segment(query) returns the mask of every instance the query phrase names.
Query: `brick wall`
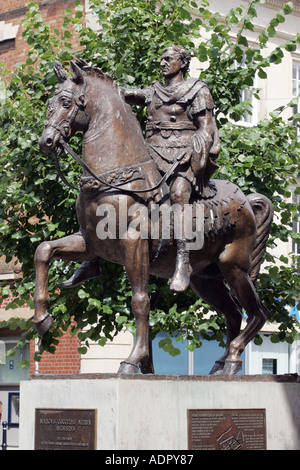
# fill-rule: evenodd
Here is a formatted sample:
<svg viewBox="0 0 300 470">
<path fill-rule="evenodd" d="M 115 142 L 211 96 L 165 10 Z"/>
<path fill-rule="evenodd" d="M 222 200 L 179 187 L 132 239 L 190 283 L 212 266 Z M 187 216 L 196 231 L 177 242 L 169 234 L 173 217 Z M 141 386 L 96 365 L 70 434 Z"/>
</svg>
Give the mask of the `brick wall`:
<svg viewBox="0 0 300 470">
<path fill-rule="evenodd" d="M 0 303 L 1 301 L 0 308 L 1 309 L 6 309 L 6 307 L 15 299 L 10 290 L 10 292 L 9 296 L 3 299 L 4 298 L 0 297 Z M 10 289 L 10 284 L 5 282 L 6 281 L 2 281 L 1 284 L 4 287 L 8 289 Z M 24 307 L 29 307 L 26 305 L 24 305 Z"/>
<path fill-rule="evenodd" d="M 26 57 L 27 45 L 22 39 L 22 32 L 21 21 L 26 13 L 26 5 L 28 4 L 28 0 L 6 0 L 0 2 L 0 23 L 4 21 L 7 28 L 11 25 L 12 27 L 19 26 L 19 28 L 15 39 L 10 39 L 2 41 L 0 39 L 0 62 L 4 63 L 11 70 L 15 64 L 19 62 L 24 61 Z M 74 0 L 67 0 L 63 1 L 55 0 L 39 0 L 40 8 L 43 18 L 54 28 L 60 29 L 63 22 L 64 13 L 66 8 L 74 9 Z M 75 35 L 70 41 L 74 46 L 74 50 L 78 50 L 79 46 Z"/>
<path fill-rule="evenodd" d="M 25 0 L 6 0 L 0 3 L 0 13 L 7 12 L 13 10 L 20 9 L 18 8 L 24 7 L 25 4 L 29 2 Z"/>
<path fill-rule="evenodd" d="M 27 44 L 21 39 L 22 32 L 21 21 L 26 13 L 26 6 L 29 0 L 0 0 L 0 33 L 6 33 L 0 36 L 0 62 L 5 64 L 9 69 L 13 69 L 14 65 L 26 59 L 27 53 Z M 80 373 L 80 354 L 76 351 L 80 344 L 77 337 L 72 338 L 67 332 L 61 339 L 54 355 L 49 353 L 43 354 L 42 360 L 38 365 L 39 373 L 49 374 Z M 74 9 L 74 0 L 38 0 L 43 18 L 53 27 L 59 29 L 63 22 L 64 13 L 66 8 Z M 14 272 L 17 268 L 13 262 L 6 266 L 4 258 L 0 258 L 0 273 L 3 279 L 5 278 L 5 273 L 10 274 Z M 0 298 L 0 309 L 5 309 L 6 305 L 13 300 L 12 297 L 2 302 Z M 35 372 L 36 364 L 32 359 L 30 366 L 30 378 Z M 35 344 L 33 341 L 30 346 L 30 357 L 32 358 L 34 353 L 35 349 Z M 74 44 L 74 50 L 78 50 L 79 46 L 74 36 L 70 43 Z M 16 30 L 15 26 L 19 26 L 16 34 L 13 34 Z M 3 280 L 2 283 L 9 283 Z M 16 37 L 10 37 L 10 31 L 12 36 Z"/>
<path fill-rule="evenodd" d="M 47 353 L 43 353 L 41 361 L 38 364 L 38 374 L 75 374 L 80 373 L 80 355 L 76 349 L 81 345 L 77 337 L 72 337 L 67 332 L 60 340 L 59 344 L 56 348 L 55 354 Z M 30 378 L 35 372 L 36 364 L 34 360 L 31 360 L 30 365 Z M 30 350 L 30 357 L 33 357 L 35 350 L 35 343 L 31 341 Z"/>
</svg>

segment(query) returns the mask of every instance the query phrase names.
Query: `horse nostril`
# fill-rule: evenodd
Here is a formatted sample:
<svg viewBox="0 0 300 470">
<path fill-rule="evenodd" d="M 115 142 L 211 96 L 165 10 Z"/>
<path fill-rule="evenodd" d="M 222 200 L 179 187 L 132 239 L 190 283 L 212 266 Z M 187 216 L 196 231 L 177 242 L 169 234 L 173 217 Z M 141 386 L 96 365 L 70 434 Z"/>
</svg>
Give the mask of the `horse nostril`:
<svg viewBox="0 0 300 470">
<path fill-rule="evenodd" d="M 46 145 L 49 147 L 51 147 L 53 143 L 53 139 L 49 137 L 46 139 Z"/>
</svg>

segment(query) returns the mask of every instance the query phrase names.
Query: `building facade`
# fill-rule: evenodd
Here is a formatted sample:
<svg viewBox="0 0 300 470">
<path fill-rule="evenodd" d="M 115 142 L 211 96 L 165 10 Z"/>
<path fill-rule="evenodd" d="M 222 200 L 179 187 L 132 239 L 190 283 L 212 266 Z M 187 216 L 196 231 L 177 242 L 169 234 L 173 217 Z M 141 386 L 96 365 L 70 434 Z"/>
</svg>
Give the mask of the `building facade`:
<svg viewBox="0 0 300 470">
<path fill-rule="evenodd" d="M 45 374 L 109 372 L 117 372 L 120 362 L 130 354 L 134 339 L 128 331 L 120 334 L 113 343 L 108 343 L 103 348 L 92 342 L 87 353 L 82 357 L 78 354 L 79 340 L 67 334 L 62 337 L 55 355 L 44 354 L 41 362 L 36 362 L 31 358 L 38 347 L 38 343 L 27 344 L 12 357 L 6 356 L 6 352 L 16 344 L 20 332 L 0 328 L 0 402 L 2 402 L 2 419 L 9 421 L 9 433 L 8 442 L 11 447 L 18 445 L 18 394 L 20 380 L 29 380 L 33 374 Z M 284 51 L 284 58 L 281 64 L 269 67 L 267 80 L 257 79 L 256 87 L 261 89 L 259 101 L 253 101 L 253 115 L 246 115 L 240 125 L 251 126 L 267 116 L 274 109 L 287 103 L 294 97 L 299 96 L 300 90 L 300 46 L 293 52 Z M 300 340 L 296 341 L 291 345 L 284 343 L 272 344 L 267 335 L 272 333 L 274 326 L 266 325 L 263 345 L 259 347 L 252 343 L 248 345 L 244 353 L 244 367 L 241 373 L 251 374 L 274 373 L 272 374 L 300 373 Z M 219 346 L 213 342 L 206 342 L 202 348 L 192 353 L 185 349 L 187 344 L 174 341 L 174 345 L 181 350 L 181 354 L 173 358 L 161 350 L 158 345 L 160 339 L 164 337 L 163 333 L 156 338 L 153 347 L 153 355 L 156 374 L 207 374 L 216 358 L 222 355 Z M 9 69 L 26 58 L 27 46 L 22 39 L 22 30 L 21 21 L 26 13 L 27 0 L 6 0 L 0 4 L 0 62 L 5 64 Z M 40 9 L 45 20 L 58 29 L 63 24 L 65 8 L 74 9 L 74 1 L 39 0 Z M 300 24 L 300 2 L 295 0 L 293 12 L 281 26 L 277 35 L 270 42 L 270 49 L 298 33 Z M 281 0 L 267 0 L 265 4 L 258 8 L 258 16 L 255 21 L 254 32 L 248 32 L 248 40 L 254 42 L 257 32 L 261 30 L 283 5 Z M 9 287 L 16 277 L 21 275 L 21 267 L 13 262 L 7 265 L 4 260 L 0 260 L 0 281 Z M 6 310 L 7 302 L 0 304 L 0 321 L 13 317 L 29 318 L 34 314 L 27 305 L 13 310 Z M 211 10 L 225 14 L 232 8 L 240 4 L 240 0 L 211 0 Z M 82 0 L 85 7 L 85 20 L 92 28 L 98 28 L 89 6 L 89 0 Z M 293 250 L 299 254 L 299 246 L 281 242 L 278 249 L 285 256 Z M 191 68 L 191 76 L 199 76 L 199 64 L 193 60 Z M 18 364 L 26 360 L 30 360 L 30 369 L 19 368 Z M 76 38 L 72 38 L 75 51 L 79 47 Z M 295 309 L 294 314 L 299 316 L 299 312 Z M 232 36 L 236 33 L 233 27 Z"/>
<path fill-rule="evenodd" d="M 2 408 L 2 421 L 8 421 L 8 435 L 7 440 L 9 448 L 14 448 L 18 446 L 19 385 L 21 380 L 29 380 L 33 374 L 42 373 L 52 373 L 56 374 L 67 373 L 79 373 L 81 366 L 80 355 L 77 350 L 80 344 L 78 339 L 66 334 L 62 337 L 57 349 L 57 354 L 46 353 L 40 362 L 33 361 L 33 356 L 38 347 L 38 342 L 32 342 L 27 344 L 12 357 L 6 355 L 7 351 L 12 350 L 19 340 L 21 331 L 2 328 L 0 332 L 0 400 Z M 0 3 L 0 63 L 4 64 L 10 70 L 14 70 L 14 66 L 18 63 L 26 60 L 28 46 L 22 38 L 22 28 L 21 21 L 26 15 L 28 0 L 6 0 Z M 47 21 L 53 27 L 59 29 L 63 22 L 66 8 L 74 10 L 74 0 L 68 0 L 61 1 L 55 0 L 38 0 L 43 19 Z M 3 258 L 0 261 L 0 282 L 8 288 L 21 273 L 21 267 L 13 261 L 7 264 Z M 10 297 L 0 304 L 0 322 L 12 317 L 17 317 L 25 319 L 32 317 L 33 311 L 26 305 L 19 308 L 6 310 L 7 304 L 14 299 Z M 30 368 L 20 368 L 19 363 L 30 360 Z M 74 50 L 79 49 L 75 37 L 70 40 L 74 45 Z M 2 428 L 0 424 L 0 446 L 2 442 Z"/>
</svg>

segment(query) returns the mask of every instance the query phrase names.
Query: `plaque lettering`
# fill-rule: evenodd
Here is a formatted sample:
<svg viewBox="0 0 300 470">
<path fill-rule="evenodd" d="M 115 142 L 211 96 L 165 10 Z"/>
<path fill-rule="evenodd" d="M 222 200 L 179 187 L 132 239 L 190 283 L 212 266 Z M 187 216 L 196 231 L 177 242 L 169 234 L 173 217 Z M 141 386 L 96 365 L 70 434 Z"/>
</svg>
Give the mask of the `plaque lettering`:
<svg viewBox="0 0 300 470">
<path fill-rule="evenodd" d="M 264 409 L 234 409 L 221 410 L 215 409 L 209 410 L 188 410 L 188 450 L 266 450 L 266 421 Z"/>
<path fill-rule="evenodd" d="M 35 424 L 35 450 L 96 450 L 96 410 L 70 409 L 36 409 Z"/>
</svg>

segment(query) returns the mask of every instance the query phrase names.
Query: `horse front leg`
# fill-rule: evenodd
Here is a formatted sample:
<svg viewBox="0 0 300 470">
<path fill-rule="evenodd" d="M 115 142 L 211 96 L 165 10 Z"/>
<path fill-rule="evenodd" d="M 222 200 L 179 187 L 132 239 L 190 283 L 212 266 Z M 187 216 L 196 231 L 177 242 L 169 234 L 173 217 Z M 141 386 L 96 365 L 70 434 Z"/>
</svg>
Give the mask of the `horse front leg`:
<svg viewBox="0 0 300 470">
<path fill-rule="evenodd" d="M 139 239 L 137 240 L 127 240 L 125 249 L 126 251 L 126 263 L 125 267 L 132 289 L 132 309 L 136 322 L 136 339 L 133 348 L 129 357 L 120 364 L 119 373 L 138 373 L 138 363 L 146 364 L 149 359 L 149 321 L 150 301 L 148 293 L 149 273 L 149 263 L 148 240 Z"/>
<path fill-rule="evenodd" d="M 48 311 L 49 305 L 48 280 L 48 274 L 50 262 L 54 258 L 76 261 L 83 261 L 87 256 L 85 240 L 82 234 L 79 231 L 79 233 L 65 237 L 64 238 L 52 241 L 46 241 L 40 244 L 36 250 L 34 259 L 36 274 L 36 279 L 34 299 L 35 308 L 34 321 L 39 336 L 43 336 L 50 328 L 53 322 L 52 317 Z"/>
</svg>

